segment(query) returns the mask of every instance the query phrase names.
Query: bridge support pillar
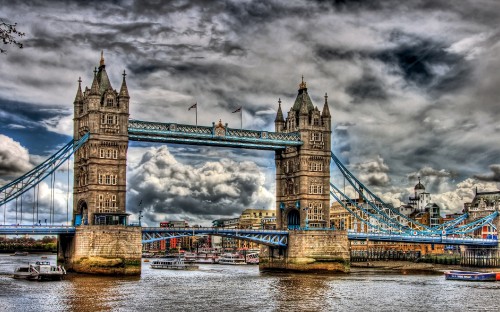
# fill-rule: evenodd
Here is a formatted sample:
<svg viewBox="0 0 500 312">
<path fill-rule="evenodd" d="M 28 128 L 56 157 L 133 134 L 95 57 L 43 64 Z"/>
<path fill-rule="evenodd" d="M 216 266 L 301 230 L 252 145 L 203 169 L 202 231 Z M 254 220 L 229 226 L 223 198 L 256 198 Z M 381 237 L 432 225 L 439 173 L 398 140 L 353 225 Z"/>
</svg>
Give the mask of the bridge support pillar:
<svg viewBox="0 0 500 312">
<path fill-rule="evenodd" d="M 275 247 L 262 246 L 260 256 L 259 266 L 261 270 L 316 272 L 342 272 L 347 273 L 350 269 L 350 262 L 349 243 L 346 231 L 322 230 L 297 230 L 289 232 L 288 243 L 288 248 L 284 249 Z"/>
<path fill-rule="evenodd" d="M 140 275 L 141 271 L 142 241 L 141 227 L 113 226 L 89 226 L 77 226 L 75 236 L 61 236 L 59 240 L 59 247 L 58 258 L 65 266 L 67 270 L 81 273 L 115 275 Z"/>
</svg>

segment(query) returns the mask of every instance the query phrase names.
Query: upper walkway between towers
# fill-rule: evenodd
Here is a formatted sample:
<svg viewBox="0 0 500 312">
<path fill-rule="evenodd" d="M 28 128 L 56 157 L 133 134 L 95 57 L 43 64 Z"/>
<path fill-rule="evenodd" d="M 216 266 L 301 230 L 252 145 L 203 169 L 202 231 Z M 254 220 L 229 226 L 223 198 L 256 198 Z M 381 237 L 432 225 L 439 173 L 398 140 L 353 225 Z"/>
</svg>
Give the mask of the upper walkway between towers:
<svg viewBox="0 0 500 312">
<path fill-rule="evenodd" d="M 284 149 L 288 146 L 299 146 L 303 144 L 299 133 L 295 132 L 291 133 L 287 133 L 229 128 L 226 123 L 224 126 L 220 120 L 218 124 L 214 122 L 212 126 L 185 125 L 185 124 L 154 122 L 134 120 L 129 120 L 128 131 L 128 136 L 130 141 L 140 141 L 169 143 L 202 145 L 244 148 L 267 150 L 279 150 Z"/>
</svg>

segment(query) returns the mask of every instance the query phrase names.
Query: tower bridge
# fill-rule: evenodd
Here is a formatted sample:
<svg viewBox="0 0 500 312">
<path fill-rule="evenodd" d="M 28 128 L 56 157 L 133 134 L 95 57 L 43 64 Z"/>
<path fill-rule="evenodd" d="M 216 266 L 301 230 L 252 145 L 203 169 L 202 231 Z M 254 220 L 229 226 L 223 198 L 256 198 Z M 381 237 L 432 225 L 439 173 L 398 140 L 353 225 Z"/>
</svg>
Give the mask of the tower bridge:
<svg viewBox="0 0 500 312">
<path fill-rule="evenodd" d="M 498 228 L 498 210 L 474 219 L 467 215 L 443 224 L 425 224 L 410 218 L 379 198 L 355 177 L 331 150 L 331 119 L 327 93 L 320 111 L 313 103 L 303 77 L 294 102 L 285 119 L 279 99 L 274 132 L 231 128 L 219 121 L 209 126 L 188 125 L 171 122 L 154 122 L 129 119 L 130 98 L 124 72 L 119 91 L 112 89 L 102 53 L 99 67 L 95 70 L 91 86 L 83 88 L 79 78 L 74 104 L 74 125 L 73 140 L 43 163 L 24 175 L 0 188 L 0 205 L 5 205 L 35 187 L 73 155 L 74 161 L 72 226 L 50 226 L 32 225 L 0 226 L 0 234 L 59 235 L 59 258 L 68 268 L 81 272 L 123 274 L 140 274 L 141 243 L 176 237 L 198 235 L 218 235 L 253 241 L 261 244 L 261 267 L 269 269 L 348 271 L 349 255 L 349 240 L 363 240 L 479 246 L 498 246 L 498 240 L 467 237 L 483 225 Z M 143 228 L 127 225 L 126 192 L 126 168 L 128 141 L 201 145 L 268 150 L 275 151 L 276 177 L 276 204 L 277 230 L 232 230 L 215 228 L 183 229 Z M 330 201 L 332 197 L 363 226 L 366 231 L 352 232 L 336 230 L 330 220 Z M 335 165 L 358 198 L 350 197 L 330 179 L 330 165 Z M 108 267 L 111 261 L 120 265 Z"/>
</svg>

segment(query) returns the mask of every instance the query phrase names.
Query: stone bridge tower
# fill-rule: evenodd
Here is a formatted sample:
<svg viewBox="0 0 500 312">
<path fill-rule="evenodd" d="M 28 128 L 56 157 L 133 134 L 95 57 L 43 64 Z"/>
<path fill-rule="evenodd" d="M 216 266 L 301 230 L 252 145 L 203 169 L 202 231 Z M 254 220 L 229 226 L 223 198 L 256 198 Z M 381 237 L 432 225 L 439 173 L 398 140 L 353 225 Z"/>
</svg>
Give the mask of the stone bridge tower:
<svg viewBox="0 0 500 312">
<path fill-rule="evenodd" d="M 75 234 L 59 235 L 58 260 L 63 263 L 68 270 L 84 273 L 122 275 L 139 275 L 141 271 L 141 227 L 127 226 L 126 199 L 126 165 L 128 141 L 129 96 L 124 73 L 119 93 L 113 89 L 106 71 L 103 55 L 101 51 L 100 66 L 95 70 L 91 87 L 82 91 L 80 78 L 74 104 L 74 139 L 78 141 L 85 133 L 90 133 L 89 139 L 74 155 L 73 223 L 76 227 Z"/>
<path fill-rule="evenodd" d="M 90 138 L 74 155 L 74 198 L 73 202 L 74 216 L 73 221 L 75 225 L 94 225 L 105 224 L 109 225 L 126 224 L 126 162 L 128 143 L 129 96 L 124 73 L 120 91 L 118 92 L 112 88 L 106 69 L 102 51 L 101 54 L 100 65 L 94 72 L 93 82 L 90 88 L 86 87 L 83 93 L 80 79 L 74 103 L 74 139 L 77 140 L 90 131 Z"/>
<path fill-rule="evenodd" d="M 299 132 L 303 145 L 299 147 L 289 147 L 283 151 L 277 151 L 275 156 L 276 168 L 276 205 L 277 225 L 278 229 L 319 228 L 330 228 L 329 211 L 330 205 L 329 184 L 330 180 L 331 140 L 331 118 L 326 93 L 323 108 L 321 112 L 314 106 L 308 93 L 306 83 L 303 78 L 300 84 L 297 97 L 285 120 L 282 112 L 280 99 L 277 115 L 275 121 L 275 132 Z"/>
</svg>

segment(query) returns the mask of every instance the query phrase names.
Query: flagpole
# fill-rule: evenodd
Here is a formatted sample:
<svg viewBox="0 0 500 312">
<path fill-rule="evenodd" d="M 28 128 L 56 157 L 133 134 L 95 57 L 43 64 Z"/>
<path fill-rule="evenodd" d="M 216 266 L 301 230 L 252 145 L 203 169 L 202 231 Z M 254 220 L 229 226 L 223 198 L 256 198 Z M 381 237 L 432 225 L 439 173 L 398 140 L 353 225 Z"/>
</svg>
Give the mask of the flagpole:
<svg viewBox="0 0 500 312">
<path fill-rule="evenodd" d="M 242 130 L 242 114 L 243 110 L 241 106 L 240 113 L 240 130 Z"/>
<path fill-rule="evenodd" d="M 195 121 L 197 127 L 197 102 L 194 104 L 196 104 L 195 111 Z"/>
</svg>

